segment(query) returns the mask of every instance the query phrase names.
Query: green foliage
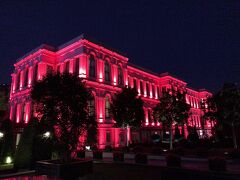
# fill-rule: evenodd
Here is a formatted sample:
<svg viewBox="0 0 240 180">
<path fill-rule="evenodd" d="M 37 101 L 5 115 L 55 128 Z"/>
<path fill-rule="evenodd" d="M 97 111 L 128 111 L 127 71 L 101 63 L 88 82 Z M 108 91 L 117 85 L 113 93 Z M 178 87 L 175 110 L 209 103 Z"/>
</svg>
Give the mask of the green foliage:
<svg viewBox="0 0 240 180">
<path fill-rule="evenodd" d="M 13 132 L 13 125 L 11 120 L 9 119 L 7 119 L 3 121 L 1 125 L 1 131 L 4 135 L 1 140 L 1 154 L 0 158 L 1 156 L 1 161 L 3 162 L 7 156 L 13 157 L 14 153 L 14 149 Z"/>
<path fill-rule="evenodd" d="M 170 149 L 172 149 L 172 124 L 175 123 L 178 125 L 182 125 L 187 122 L 187 120 L 189 116 L 190 105 L 187 104 L 185 98 L 186 93 L 185 92 L 181 93 L 180 91 L 176 91 L 172 90 L 170 91 L 164 91 L 161 96 L 159 100 L 160 101 L 153 110 L 154 112 L 153 111 L 154 120 L 158 122 L 162 122 L 163 126 L 166 126 L 170 131 Z"/>
<path fill-rule="evenodd" d="M 134 128 L 136 128 L 140 127 L 144 119 L 143 101 L 141 99 L 138 95 L 137 91 L 135 89 L 127 88 L 129 87 L 124 87 L 120 93 L 116 94 L 112 101 L 111 106 L 111 112 L 116 122 L 115 126 L 118 127 L 125 127 L 128 125 Z"/>
<path fill-rule="evenodd" d="M 71 160 L 71 153 L 75 151 L 79 145 L 79 136 L 84 134 L 91 129 L 91 131 L 96 130 L 96 126 L 93 120 L 89 118 L 88 109 L 88 102 L 92 97 L 91 93 L 86 87 L 84 82 L 77 76 L 67 73 L 62 74 L 48 74 L 43 80 L 36 83 L 33 87 L 31 94 L 34 103 L 38 114 L 41 121 L 47 129 L 53 133 L 55 138 L 55 145 L 60 157 L 63 161 L 67 161 Z"/>
</svg>

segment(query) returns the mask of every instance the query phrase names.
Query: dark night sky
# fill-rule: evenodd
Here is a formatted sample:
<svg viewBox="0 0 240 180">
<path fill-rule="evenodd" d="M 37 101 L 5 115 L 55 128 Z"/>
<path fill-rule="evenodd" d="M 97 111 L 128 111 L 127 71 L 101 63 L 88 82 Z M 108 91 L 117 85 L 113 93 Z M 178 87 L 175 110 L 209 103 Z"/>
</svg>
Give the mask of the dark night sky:
<svg viewBox="0 0 240 180">
<path fill-rule="evenodd" d="M 129 58 L 130 62 L 146 68 L 158 73 L 167 71 L 183 79 L 188 82 L 190 86 L 197 88 L 206 88 L 210 90 L 217 90 L 225 81 L 240 82 L 240 0 L 157 0 L 153 1 L 147 0 L 130 0 L 110 1 L 70 0 L 66 1 L 54 0 L 0 0 L 0 83 L 10 83 L 10 75 L 13 70 L 13 65 L 16 59 L 43 43 L 57 46 L 68 41 L 77 36 L 84 33 L 110 47 L 126 54 Z"/>
</svg>

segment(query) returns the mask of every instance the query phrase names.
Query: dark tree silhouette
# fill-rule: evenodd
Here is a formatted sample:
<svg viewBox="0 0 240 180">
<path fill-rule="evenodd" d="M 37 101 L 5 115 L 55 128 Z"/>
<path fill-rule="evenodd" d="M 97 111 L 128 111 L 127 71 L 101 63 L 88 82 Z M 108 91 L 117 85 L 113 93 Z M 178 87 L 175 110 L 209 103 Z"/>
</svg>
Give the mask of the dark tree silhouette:
<svg viewBox="0 0 240 180">
<path fill-rule="evenodd" d="M 36 108 L 36 112 L 39 116 L 40 120 L 44 123 L 46 128 L 54 135 L 56 142 L 57 150 L 62 161 L 70 161 L 72 158 L 72 153 L 76 151 L 77 147 L 80 145 L 79 140 L 79 136 L 83 135 L 87 133 L 88 129 L 96 125 L 90 121 L 88 109 L 88 101 L 93 97 L 89 89 L 87 89 L 83 80 L 76 76 L 68 73 L 62 74 L 48 74 L 43 80 L 36 83 L 33 87 L 31 94 L 34 103 Z"/>
<path fill-rule="evenodd" d="M 173 137 L 172 128 L 173 123 L 174 123 L 178 125 L 182 125 L 186 123 L 189 116 L 190 105 L 186 103 L 186 101 L 185 97 L 186 93 L 185 92 L 181 93 L 180 91 L 169 90 L 163 92 L 161 98 L 160 96 L 159 102 L 154 109 L 153 113 L 154 119 L 155 121 L 160 122 L 169 129 L 170 133 L 169 144 L 170 142 L 170 149 L 173 149 L 172 141 Z"/>
<path fill-rule="evenodd" d="M 2 141 L 1 152 L 1 161 L 5 161 L 5 158 L 8 156 L 13 157 L 14 153 L 14 149 L 13 132 L 13 124 L 11 120 L 10 119 L 7 119 L 3 120 L 3 121 L 1 125 L 1 133 L 3 133 L 3 136 L 1 140 Z"/>
<path fill-rule="evenodd" d="M 112 114 L 115 121 L 116 121 L 115 126 L 118 127 L 122 127 L 126 128 L 129 126 L 133 128 L 138 128 L 141 126 L 144 119 L 143 101 L 141 99 L 138 95 L 137 91 L 134 89 L 126 87 L 124 87 L 121 92 L 118 93 L 113 97 L 111 105 L 111 114 Z M 128 141 L 127 144 L 128 146 Z"/>
<path fill-rule="evenodd" d="M 227 83 L 223 85 L 223 86 L 219 91 L 207 100 L 207 109 L 205 113 L 205 119 L 214 120 L 216 120 L 219 126 L 220 125 L 230 127 L 232 130 L 232 136 L 233 140 L 234 148 L 238 148 L 236 133 L 236 128 L 239 127 L 240 123 L 240 91 L 239 87 L 235 84 L 231 83 Z"/>
</svg>

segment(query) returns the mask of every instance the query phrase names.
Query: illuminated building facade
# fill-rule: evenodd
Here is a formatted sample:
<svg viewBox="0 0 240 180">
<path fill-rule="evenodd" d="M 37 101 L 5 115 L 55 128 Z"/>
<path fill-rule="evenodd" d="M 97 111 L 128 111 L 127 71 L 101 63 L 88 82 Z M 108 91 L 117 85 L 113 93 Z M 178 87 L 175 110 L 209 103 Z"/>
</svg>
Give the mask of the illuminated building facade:
<svg viewBox="0 0 240 180">
<path fill-rule="evenodd" d="M 41 80 L 46 74 L 53 71 L 61 72 L 67 72 L 75 74 L 82 78 L 86 79 L 86 84 L 93 92 L 94 98 L 89 105 L 94 113 L 98 122 L 98 147 L 103 148 L 107 145 L 111 145 L 115 147 L 126 145 L 126 137 L 129 137 L 129 141 L 148 141 L 153 133 L 161 134 L 161 123 L 153 123 L 152 113 L 152 109 L 159 101 L 162 91 L 172 88 L 185 91 L 187 91 L 186 100 L 191 106 L 191 114 L 188 125 L 192 126 L 196 126 L 201 135 L 201 125 L 200 121 L 202 113 L 199 102 L 211 95 L 211 93 L 204 90 L 197 90 L 187 87 L 187 83 L 167 73 L 161 74 L 156 74 L 131 64 L 128 62 L 128 58 L 118 53 L 112 51 L 102 46 L 88 40 L 82 35 L 57 48 L 46 45 L 42 45 L 18 60 L 14 65 L 15 69 L 12 75 L 12 80 L 10 96 L 10 118 L 20 130 L 24 125 L 28 123 L 34 112 L 30 96 L 31 87 L 37 80 Z M 145 122 L 142 126 L 140 132 L 130 132 L 130 129 L 113 128 L 113 120 L 110 115 L 110 104 L 112 96 L 117 92 L 119 92 L 123 86 L 129 86 L 136 89 L 144 102 Z M 213 124 L 206 122 L 204 128 L 210 130 Z M 186 137 L 188 131 L 184 131 Z M 128 136 L 124 135 L 128 132 Z"/>
</svg>

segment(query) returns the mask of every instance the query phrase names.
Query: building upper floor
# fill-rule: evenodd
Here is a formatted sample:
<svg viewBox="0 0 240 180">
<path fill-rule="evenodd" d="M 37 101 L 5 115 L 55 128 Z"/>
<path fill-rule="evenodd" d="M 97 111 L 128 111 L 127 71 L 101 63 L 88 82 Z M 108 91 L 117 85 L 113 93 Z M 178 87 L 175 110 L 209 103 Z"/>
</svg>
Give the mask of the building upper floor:
<svg viewBox="0 0 240 180">
<path fill-rule="evenodd" d="M 143 68 L 137 66 L 130 63 L 128 58 L 118 53 L 86 39 L 84 35 L 78 37 L 56 48 L 48 45 L 42 45 L 28 53 L 24 56 L 18 59 L 14 66 L 15 68 L 12 74 L 12 80 L 10 96 L 10 101 L 19 95 L 28 93 L 35 82 L 42 79 L 46 74 L 54 71 L 62 73 L 67 72 L 75 74 L 82 78 L 86 79 L 87 84 L 91 84 L 93 86 L 111 89 L 115 91 L 124 86 L 135 88 L 144 101 L 148 101 L 152 103 L 157 103 L 162 92 L 171 89 L 186 91 L 186 101 L 190 104 L 193 109 L 200 109 L 200 102 L 212 95 L 211 93 L 205 90 L 196 90 L 187 86 L 186 82 L 168 73 L 157 74 Z"/>
</svg>

